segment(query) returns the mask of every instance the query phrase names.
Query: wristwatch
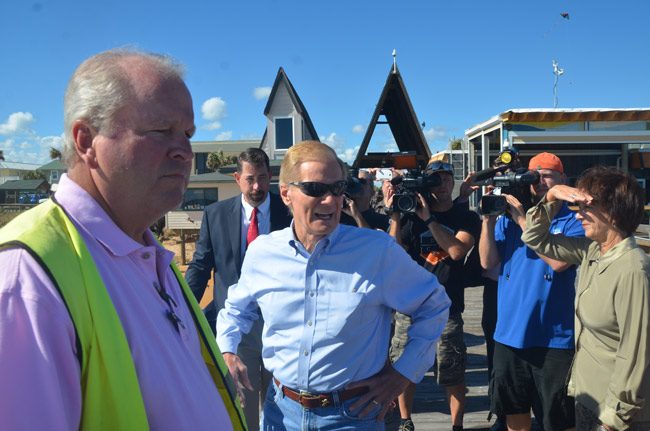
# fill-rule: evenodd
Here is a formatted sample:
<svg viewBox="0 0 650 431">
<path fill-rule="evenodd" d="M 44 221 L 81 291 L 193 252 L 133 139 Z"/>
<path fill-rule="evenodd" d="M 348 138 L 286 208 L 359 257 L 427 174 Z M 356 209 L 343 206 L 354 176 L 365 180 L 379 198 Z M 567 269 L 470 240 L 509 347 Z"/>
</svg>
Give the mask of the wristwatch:
<svg viewBox="0 0 650 431">
<path fill-rule="evenodd" d="M 437 218 L 432 214 L 429 218 L 424 221 L 424 223 L 427 227 L 431 222 L 437 221 Z"/>
<path fill-rule="evenodd" d="M 612 431 L 612 429 L 602 424 L 600 424 L 596 429 L 596 431 Z"/>
</svg>

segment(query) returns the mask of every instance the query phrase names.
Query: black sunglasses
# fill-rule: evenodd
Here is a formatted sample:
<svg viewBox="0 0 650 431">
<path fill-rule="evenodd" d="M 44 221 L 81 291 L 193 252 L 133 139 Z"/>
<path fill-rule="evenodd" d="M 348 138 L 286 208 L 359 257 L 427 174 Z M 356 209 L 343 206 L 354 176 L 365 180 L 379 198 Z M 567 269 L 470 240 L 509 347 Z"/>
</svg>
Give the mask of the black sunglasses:
<svg viewBox="0 0 650 431">
<path fill-rule="evenodd" d="M 335 196 L 342 196 L 345 190 L 347 185 L 347 181 L 338 181 L 331 184 L 327 184 L 319 182 L 291 182 L 288 184 L 299 187 L 302 193 L 309 196 L 314 197 L 320 197 L 324 196 L 328 192 Z"/>
<path fill-rule="evenodd" d="M 435 162 L 429 163 L 427 167 L 426 166 L 426 170 L 434 172 L 437 171 L 442 171 L 453 172 L 453 166 L 449 163 L 437 161 Z"/>
</svg>

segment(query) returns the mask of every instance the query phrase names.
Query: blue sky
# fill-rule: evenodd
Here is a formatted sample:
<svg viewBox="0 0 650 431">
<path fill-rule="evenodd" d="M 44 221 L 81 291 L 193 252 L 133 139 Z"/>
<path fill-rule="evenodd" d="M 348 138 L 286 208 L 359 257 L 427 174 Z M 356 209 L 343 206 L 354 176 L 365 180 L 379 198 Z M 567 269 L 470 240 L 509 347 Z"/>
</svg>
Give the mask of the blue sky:
<svg viewBox="0 0 650 431">
<path fill-rule="evenodd" d="M 397 63 L 432 151 L 444 148 L 452 137 L 463 137 L 464 130 L 510 108 L 553 108 L 553 58 L 566 72 L 558 81 L 559 108 L 629 108 L 650 106 L 650 2 L 639 0 L 438 1 L 290 0 L 137 1 L 3 0 L 0 6 L 0 144 L 6 160 L 39 163 L 48 162 L 48 147 L 62 145 L 62 98 L 68 78 L 80 61 L 101 50 L 128 45 L 172 55 L 187 66 L 186 80 L 194 100 L 197 140 L 260 138 L 265 128 L 264 107 L 279 66 L 283 67 L 303 101 L 320 136 L 346 158 L 352 157 L 361 141 L 392 64 L 391 50 L 397 49 Z M 392 147 L 392 137 L 386 127 L 376 130 L 371 148 L 378 152 Z"/>
</svg>

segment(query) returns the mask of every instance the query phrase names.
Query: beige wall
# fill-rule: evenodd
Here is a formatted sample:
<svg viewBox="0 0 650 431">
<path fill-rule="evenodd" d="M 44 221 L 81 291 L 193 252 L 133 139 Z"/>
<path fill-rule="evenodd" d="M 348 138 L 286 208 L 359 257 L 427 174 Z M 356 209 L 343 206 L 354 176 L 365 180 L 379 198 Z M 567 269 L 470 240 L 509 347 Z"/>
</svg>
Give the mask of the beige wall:
<svg viewBox="0 0 650 431">
<path fill-rule="evenodd" d="M 203 215 L 203 211 L 181 211 L 175 210 L 167 213 L 165 217 L 165 227 L 169 229 L 200 229 Z M 240 192 L 238 185 L 233 181 L 232 183 L 194 182 L 189 185 L 189 188 L 217 188 L 219 202 L 238 195 Z"/>
</svg>

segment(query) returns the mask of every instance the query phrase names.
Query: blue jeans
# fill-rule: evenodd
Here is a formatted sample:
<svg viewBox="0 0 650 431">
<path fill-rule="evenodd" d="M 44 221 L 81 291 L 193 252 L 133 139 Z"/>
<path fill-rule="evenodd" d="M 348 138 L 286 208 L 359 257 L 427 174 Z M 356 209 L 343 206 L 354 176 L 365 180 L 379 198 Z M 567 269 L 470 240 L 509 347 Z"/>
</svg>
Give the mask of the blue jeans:
<svg viewBox="0 0 650 431">
<path fill-rule="evenodd" d="M 264 405 L 264 412 L 260 429 L 266 431 L 304 431 L 317 430 L 321 431 L 332 430 L 384 430 L 384 421 L 377 421 L 376 417 L 379 412 L 379 407 L 375 408 L 367 417 L 360 418 L 356 415 L 362 408 L 352 413 L 350 407 L 359 397 L 344 401 L 340 401 L 336 392 L 334 396 L 334 402 L 332 406 L 312 409 L 305 408 L 297 402 L 285 397 L 280 388 L 272 379 L 268 389 Z"/>
</svg>

